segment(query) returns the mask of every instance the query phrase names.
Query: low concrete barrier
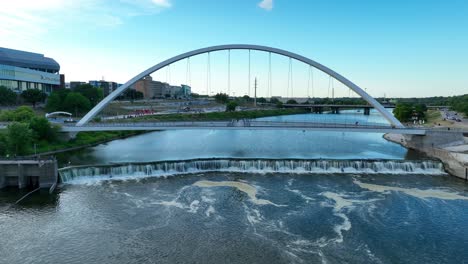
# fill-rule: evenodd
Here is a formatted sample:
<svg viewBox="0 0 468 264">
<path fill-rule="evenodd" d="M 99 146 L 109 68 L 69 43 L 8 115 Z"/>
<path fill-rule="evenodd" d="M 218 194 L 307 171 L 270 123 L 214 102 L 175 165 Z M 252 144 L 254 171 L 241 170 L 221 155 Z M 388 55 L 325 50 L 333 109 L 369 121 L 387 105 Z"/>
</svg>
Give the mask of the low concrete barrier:
<svg viewBox="0 0 468 264">
<path fill-rule="evenodd" d="M 57 183 L 58 177 L 58 167 L 56 159 L 7 159 L 5 160 L 0 160 L 0 189 L 9 186 L 14 186 L 20 188 L 20 189 L 28 187 L 37 188 L 46 188 L 51 189 Z"/>
</svg>

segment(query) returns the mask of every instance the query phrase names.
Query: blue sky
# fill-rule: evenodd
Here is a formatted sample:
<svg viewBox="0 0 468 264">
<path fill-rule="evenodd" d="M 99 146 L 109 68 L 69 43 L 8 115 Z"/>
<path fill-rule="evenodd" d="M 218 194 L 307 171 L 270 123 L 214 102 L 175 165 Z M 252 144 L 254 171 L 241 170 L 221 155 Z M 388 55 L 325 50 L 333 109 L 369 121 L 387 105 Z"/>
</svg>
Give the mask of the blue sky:
<svg viewBox="0 0 468 264">
<path fill-rule="evenodd" d="M 78 1 L 68 0 L 16 1 L 0 0 L 0 46 L 4 47 L 38 52 L 54 58 L 60 63 L 68 81 L 77 80 L 105 79 L 123 83 L 147 68 L 163 60 L 187 51 L 207 46 L 234 43 L 256 44 L 276 47 L 297 53 L 315 60 L 333 69 L 367 90 L 373 96 L 407 97 L 412 96 L 451 95 L 468 93 L 468 1 L 402 0 L 385 1 L 369 0 L 231 0 L 86 0 Z M 248 85 L 246 52 L 232 52 L 232 91 L 237 95 L 245 93 Z M 211 60 L 212 90 L 225 92 L 227 88 L 227 53 L 212 54 Z M 273 95 L 285 95 L 288 76 L 288 59 L 275 57 L 273 67 Z M 191 59 L 191 83 L 195 91 L 206 92 L 206 56 Z M 258 76 L 260 95 L 266 95 L 268 72 L 267 55 L 254 53 L 252 59 L 252 76 Z M 307 66 L 293 62 L 293 87 L 297 96 L 311 95 Z M 156 78 L 176 84 L 186 82 L 186 61 L 170 68 L 170 79 L 167 69 L 155 74 Z M 328 93 L 328 77 L 314 71 L 314 95 L 325 97 Z M 347 89 L 336 82 L 337 96 L 349 95 Z"/>
</svg>

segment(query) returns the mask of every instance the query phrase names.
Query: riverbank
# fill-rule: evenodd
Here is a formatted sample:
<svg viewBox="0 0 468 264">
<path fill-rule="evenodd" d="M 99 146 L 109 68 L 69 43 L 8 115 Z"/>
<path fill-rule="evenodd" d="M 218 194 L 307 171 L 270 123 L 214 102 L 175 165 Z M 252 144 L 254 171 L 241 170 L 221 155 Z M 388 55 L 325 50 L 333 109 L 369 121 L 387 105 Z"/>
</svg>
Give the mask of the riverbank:
<svg viewBox="0 0 468 264">
<path fill-rule="evenodd" d="M 421 147 L 415 148 L 413 143 L 412 145 L 410 137 L 399 134 L 385 134 L 384 137 L 387 140 L 392 142 L 397 143 L 407 148 L 415 149 L 425 154 L 430 157 L 440 160 L 444 165 L 446 170 L 452 175 L 462 179 L 468 180 L 468 154 L 464 152 L 468 147 L 468 140 L 465 136 L 465 142 L 459 142 L 454 145 L 449 144 L 445 145 L 434 145 L 430 147 Z M 460 149 L 462 152 L 459 152 Z"/>
<path fill-rule="evenodd" d="M 54 144 L 45 144 L 36 146 L 36 153 L 34 153 L 34 150 L 30 150 L 30 154 L 26 157 L 47 156 L 86 148 L 91 147 L 109 142 L 115 140 L 122 139 L 138 135 L 146 132 L 143 131 L 112 131 L 108 132 L 79 132 L 75 138 L 67 141 L 60 141 Z"/>
<path fill-rule="evenodd" d="M 127 122 L 150 121 L 156 122 L 177 121 L 220 121 L 236 119 L 253 119 L 258 118 L 275 116 L 290 115 L 310 113 L 307 109 L 268 109 L 264 110 L 241 111 L 229 112 L 221 112 L 199 113 L 188 113 L 166 114 L 149 115 L 143 116 L 120 119 L 101 121 L 102 122 L 120 122 L 118 123 Z"/>
</svg>

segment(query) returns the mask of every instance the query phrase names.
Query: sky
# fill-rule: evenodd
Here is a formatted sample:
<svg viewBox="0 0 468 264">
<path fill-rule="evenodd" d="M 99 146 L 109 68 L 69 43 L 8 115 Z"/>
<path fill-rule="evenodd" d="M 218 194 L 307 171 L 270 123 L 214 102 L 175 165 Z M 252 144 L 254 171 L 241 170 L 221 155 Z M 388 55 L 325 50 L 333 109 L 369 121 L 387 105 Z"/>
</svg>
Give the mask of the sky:
<svg viewBox="0 0 468 264">
<path fill-rule="evenodd" d="M 142 71 L 166 59 L 191 50 L 221 44 L 252 44 L 269 46 L 290 51 L 312 59 L 334 70 L 364 89 L 374 97 L 417 97 L 468 94 L 468 0 L 387 0 L 166 0 L 0 0 L 0 47 L 4 47 L 41 53 L 58 61 L 67 81 L 84 81 L 102 79 L 124 83 Z M 251 52 L 251 80 L 248 79 L 248 51 L 231 51 L 230 80 L 228 84 L 228 51 L 210 53 L 210 86 L 208 86 L 207 55 L 201 55 L 175 64 L 152 75 L 156 79 L 174 84 L 188 83 L 198 93 L 228 92 L 237 95 L 252 93 L 256 76 L 259 95 L 332 96 L 330 89 L 335 90 L 335 97 L 352 95 L 347 87 L 336 81 L 330 81 L 328 76 L 297 61 L 292 62 L 290 72 L 288 58 L 272 55 L 272 70 L 270 79 L 268 53 Z"/>
</svg>

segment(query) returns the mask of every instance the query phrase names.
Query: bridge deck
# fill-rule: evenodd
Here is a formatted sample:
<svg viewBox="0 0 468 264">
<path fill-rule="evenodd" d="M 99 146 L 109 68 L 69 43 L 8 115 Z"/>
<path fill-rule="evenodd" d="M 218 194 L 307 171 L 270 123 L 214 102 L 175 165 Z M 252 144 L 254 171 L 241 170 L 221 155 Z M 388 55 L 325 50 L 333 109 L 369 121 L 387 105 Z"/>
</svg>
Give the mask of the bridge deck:
<svg viewBox="0 0 468 264">
<path fill-rule="evenodd" d="M 156 122 L 122 123 L 92 123 L 81 126 L 66 125 L 62 127 L 62 131 L 67 132 L 96 131 L 112 131 L 135 130 L 201 130 L 266 130 L 296 130 L 319 131 L 353 132 L 376 133 L 396 133 L 403 134 L 424 135 L 427 130 L 418 128 L 392 128 L 391 126 L 382 124 L 348 124 L 326 123 L 296 122 L 255 121 L 243 120 L 237 121 L 224 121 L 182 122 Z"/>
</svg>

